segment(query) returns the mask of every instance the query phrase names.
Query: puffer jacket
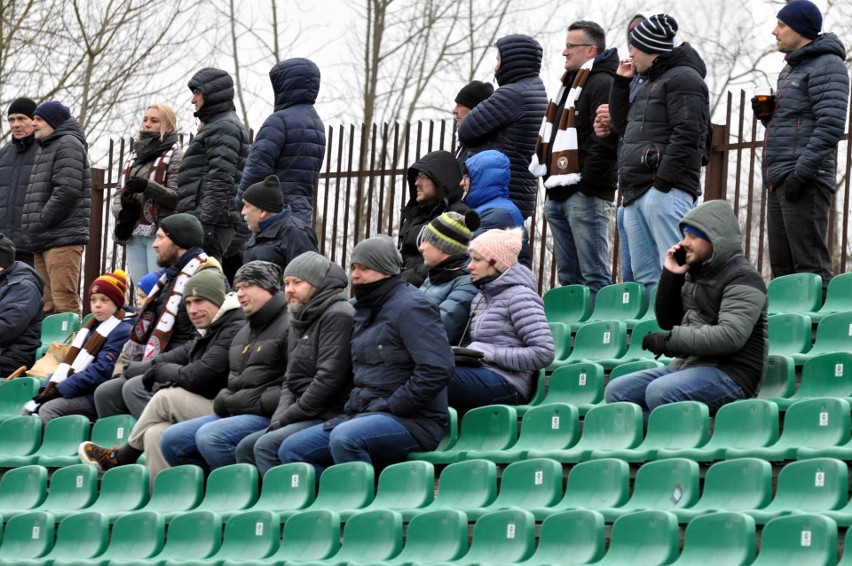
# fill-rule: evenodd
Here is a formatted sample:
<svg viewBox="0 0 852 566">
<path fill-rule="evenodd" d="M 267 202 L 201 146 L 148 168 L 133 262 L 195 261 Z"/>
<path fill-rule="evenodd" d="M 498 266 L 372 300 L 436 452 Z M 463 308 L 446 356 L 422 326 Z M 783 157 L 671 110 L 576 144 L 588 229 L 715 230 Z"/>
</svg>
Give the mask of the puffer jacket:
<svg viewBox="0 0 852 566">
<path fill-rule="evenodd" d="M 320 70 L 310 59 L 295 58 L 281 61 L 272 68 L 269 74 L 275 95 L 274 113 L 267 118 L 256 135 L 244 169 L 235 202 L 237 210 L 242 209 L 242 195 L 251 185 L 263 181 L 268 175 L 278 175 L 285 203 L 289 205 L 294 215 L 307 225 L 311 226 L 315 191 L 317 187 L 326 147 L 325 127 L 314 107 L 320 88 Z"/>
<path fill-rule="evenodd" d="M 429 269 L 427 278 L 420 289 L 435 301 L 439 307 L 442 323 L 447 334 L 448 339 L 451 345 L 458 345 L 463 336 L 469 317 L 471 302 L 479 290 L 473 285 L 468 267 L 469 259 L 468 254 L 459 254 L 450 257 Z"/>
<path fill-rule="evenodd" d="M 533 378 L 537 371 L 548 366 L 555 358 L 555 348 L 553 338 L 545 316 L 543 302 L 536 289 L 536 281 L 532 271 L 520 264 L 515 264 L 492 281 L 481 286 L 480 294 L 475 297 L 471 305 L 470 348 L 484 353 L 483 365 L 501 376 L 528 399 L 533 389 Z"/>
<path fill-rule="evenodd" d="M 284 270 L 291 260 L 307 251 L 318 251 L 317 244 L 317 237 L 313 229 L 291 213 L 289 208 L 286 204 L 284 209 L 278 214 L 261 222 L 261 231 L 251 235 L 246 245 L 243 255 L 243 264 L 257 260 L 269 261 L 278 265 Z"/>
<path fill-rule="evenodd" d="M 198 331 L 194 339 L 176 348 L 155 357 L 153 361 L 156 373 L 156 381 L 163 387 L 178 387 L 212 400 L 227 385 L 229 349 L 236 333 L 245 326 L 245 316 L 234 293 L 229 293 L 210 325 L 204 332 Z"/>
<path fill-rule="evenodd" d="M 527 169 L 534 150 L 542 118 L 546 111 L 547 97 L 544 85 L 539 76 L 543 51 L 539 43 L 531 37 L 524 35 L 509 35 L 496 41 L 501 60 L 500 66 L 495 75 L 499 87 L 490 97 L 479 104 L 466 115 L 458 129 L 458 136 L 461 143 L 468 147 L 471 155 L 487 149 L 495 149 L 508 156 L 511 164 L 510 198 L 519 208 L 524 218 L 531 216 L 534 211 L 539 182 Z"/>
<path fill-rule="evenodd" d="M 225 227 L 234 226 L 241 220 L 233 202 L 249 151 L 248 133 L 235 112 L 233 80 L 227 72 L 213 68 L 205 68 L 198 71 L 188 83 L 190 90 L 198 90 L 204 95 L 204 105 L 196 114 L 204 123 L 185 150 L 178 177 L 178 200 L 176 212 L 193 214 L 200 220 L 207 234 L 213 226 Z"/>
<path fill-rule="evenodd" d="M 13 139 L 0 150 L 0 231 L 13 242 L 17 250 L 23 252 L 28 251 L 28 244 L 21 228 L 23 209 L 31 172 L 38 146 L 35 142 L 34 133 L 21 139 Z"/>
<path fill-rule="evenodd" d="M 277 428 L 295 422 L 317 419 L 327 420 L 340 414 L 352 383 L 352 362 L 350 350 L 350 337 L 353 324 L 354 308 L 348 301 L 347 287 L 349 283 L 343 268 L 333 262 L 316 293 L 297 315 L 290 313 L 290 328 L 288 342 L 288 360 L 287 369 L 278 404 L 272 419 L 272 426 Z"/>
<path fill-rule="evenodd" d="M 423 265 L 423 258 L 419 251 L 418 238 L 423 227 L 444 212 L 453 211 L 463 214 L 470 208 L 461 200 L 463 193 L 460 184 L 462 176 L 461 171 L 456 160 L 450 152 L 439 150 L 424 155 L 409 168 L 407 174 L 409 201 L 401 211 L 402 223 L 398 240 L 398 244 L 403 260 L 404 278 L 413 285 L 420 286 L 426 277 L 426 269 Z M 425 174 L 434 182 L 439 195 L 438 201 L 433 204 L 419 205 L 416 201 L 416 177 L 421 172 Z"/>
<path fill-rule="evenodd" d="M 705 82 L 706 66 L 696 51 L 686 42 L 668 53 L 659 55 L 645 75 L 640 76 L 634 99 L 630 102 L 631 79 L 618 76 L 614 79 L 610 96 L 610 111 L 615 131 L 623 132 L 619 154 L 619 177 L 625 205 L 639 198 L 652 187 L 664 192 L 676 188 L 687 192 L 697 199 L 701 193 L 700 171 L 705 154 L 709 113 L 709 93 Z M 658 166 L 654 167 L 655 155 L 659 156 Z"/>
<path fill-rule="evenodd" d="M 679 354 L 669 365 L 674 369 L 704 366 L 718 367 L 739 385 L 747 397 L 755 396 L 765 373 L 768 352 L 767 293 L 762 277 L 743 254 L 739 224 L 727 201 L 716 200 L 707 202 L 689 212 L 680 223 L 681 230 L 687 224 L 705 232 L 713 246 L 712 256 L 700 265 L 691 267 L 687 275 L 677 275 L 663 268 L 655 302 L 655 312 L 661 328 L 672 331 L 666 343 L 671 351 Z"/>
<path fill-rule="evenodd" d="M 226 388 L 221 390 L 214 399 L 214 413 L 221 417 L 249 414 L 271 417 L 276 408 L 287 365 L 287 346 L 289 327 L 286 300 L 283 293 L 279 291 L 260 309 L 248 318 L 248 322 L 234 337 L 229 352 L 229 372 Z"/>
<path fill-rule="evenodd" d="M 27 239 L 27 248 L 34 253 L 60 247 L 88 244 L 92 182 L 84 132 L 78 121 L 71 117 L 57 127 L 54 132 L 38 141 L 40 148 L 33 165 L 23 209 L 21 227 Z"/>
<path fill-rule="evenodd" d="M 41 334 L 43 315 L 43 281 L 33 268 L 22 262 L 16 261 L 0 272 L 0 375 L 7 376 L 22 366 L 30 367 L 35 363 L 37 350 L 41 345 Z"/>
<path fill-rule="evenodd" d="M 836 34 L 829 33 L 818 36 L 815 40 L 801 48 L 786 55 L 787 64 L 778 77 L 775 112 L 766 125 L 763 167 L 763 182 L 770 190 L 781 183 L 790 173 L 795 172 L 803 179 L 816 182 L 833 193 L 836 189 L 835 166 L 835 151 L 845 131 L 849 92 L 849 73 L 844 63 L 846 49 Z"/>
</svg>

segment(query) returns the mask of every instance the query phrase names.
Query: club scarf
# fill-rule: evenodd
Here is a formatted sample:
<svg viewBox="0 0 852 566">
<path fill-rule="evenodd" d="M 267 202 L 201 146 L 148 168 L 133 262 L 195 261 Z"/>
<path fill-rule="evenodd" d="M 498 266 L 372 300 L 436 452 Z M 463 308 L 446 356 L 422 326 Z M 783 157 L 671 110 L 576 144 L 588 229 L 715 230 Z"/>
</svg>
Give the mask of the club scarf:
<svg viewBox="0 0 852 566">
<path fill-rule="evenodd" d="M 118 310 L 115 314 L 103 322 L 92 332 L 92 328 L 96 321 L 92 317 L 77 334 L 63 361 L 59 365 L 50 378 L 49 383 L 60 383 L 72 375 L 86 369 L 96 358 L 98 353 L 105 343 L 108 336 L 121 322 L 124 318 L 125 314 L 123 310 Z"/>
<path fill-rule="evenodd" d="M 170 162 L 174 153 L 179 147 L 176 134 L 168 134 L 161 143 L 158 135 L 151 136 L 152 132 L 142 132 L 129 156 L 119 181 L 119 186 L 124 187 L 125 181 L 133 175 L 134 169 L 138 172 L 145 163 L 150 163 L 145 178 L 160 185 L 164 184 Z M 159 206 L 152 198 L 145 198 L 137 224 L 132 235 L 150 237 L 154 235 L 159 218 Z"/>
<path fill-rule="evenodd" d="M 537 177 L 550 176 L 544 183 L 546 188 L 574 185 L 580 182 L 581 178 L 578 149 L 578 141 L 575 123 L 576 103 L 589 76 L 595 60 L 591 59 L 578 70 L 570 87 L 566 83 L 569 77 L 568 70 L 563 74 L 559 91 L 556 98 L 549 101 L 536 144 L 536 148 L 528 170 Z M 550 144 L 554 126 L 558 128 L 551 148 Z M 558 104 L 565 96 L 565 101 L 560 114 Z M 569 89 L 566 97 L 565 89 Z"/>
</svg>

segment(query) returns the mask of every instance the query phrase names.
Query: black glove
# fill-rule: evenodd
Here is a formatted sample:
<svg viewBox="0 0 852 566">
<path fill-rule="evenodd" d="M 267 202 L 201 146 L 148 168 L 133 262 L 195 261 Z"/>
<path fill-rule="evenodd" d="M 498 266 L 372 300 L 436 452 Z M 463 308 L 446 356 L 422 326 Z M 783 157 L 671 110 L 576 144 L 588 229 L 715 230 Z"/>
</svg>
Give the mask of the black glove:
<svg viewBox="0 0 852 566">
<path fill-rule="evenodd" d="M 750 103 L 751 101 L 751 106 L 753 111 L 756 116 L 760 113 L 760 105 L 756 97 L 752 97 Z"/>
<path fill-rule="evenodd" d="M 138 177 L 130 177 L 125 183 L 124 189 L 126 193 L 143 193 L 147 189 L 148 185 L 148 180 Z"/>
<path fill-rule="evenodd" d="M 145 374 L 153 365 L 153 360 L 147 360 L 132 362 L 126 365 L 121 375 L 126 379 Z"/>
<path fill-rule="evenodd" d="M 658 358 L 662 355 L 669 357 L 673 357 L 677 354 L 671 350 L 668 345 L 668 339 L 672 334 L 669 332 L 653 332 L 647 334 L 643 339 L 642 346 L 644 349 L 654 353 L 656 358 Z"/>
<path fill-rule="evenodd" d="M 42 404 L 54 399 L 62 397 L 62 395 L 59 391 L 55 386 L 54 382 L 49 382 L 45 388 L 40 394 L 33 398 L 34 401 L 39 404 Z"/>
<path fill-rule="evenodd" d="M 788 175 L 783 182 L 784 194 L 787 201 L 793 203 L 798 202 L 809 187 L 809 183 L 793 172 Z"/>
<path fill-rule="evenodd" d="M 157 380 L 157 366 L 153 366 L 143 374 L 141 381 L 146 391 L 152 392 L 154 384 Z"/>
<path fill-rule="evenodd" d="M 215 231 L 214 226 L 204 224 L 202 225 L 203 231 L 203 241 L 202 248 L 208 256 L 219 258 L 222 258 L 225 250 L 221 249 L 220 244 Z"/>
<path fill-rule="evenodd" d="M 456 366 L 479 367 L 483 366 L 483 359 L 484 355 L 482 352 L 467 348 L 455 346 L 452 349 L 455 359 Z"/>
<path fill-rule="evenodd" d="M 228 411 L 226 405 L 225 397 L 223 391 L 227 390 L 222 390 L 214 399 L 213 403 L 213 407 L 214 413 L 218 416 L 223 418 L 231 416 Z"/>
</svg>

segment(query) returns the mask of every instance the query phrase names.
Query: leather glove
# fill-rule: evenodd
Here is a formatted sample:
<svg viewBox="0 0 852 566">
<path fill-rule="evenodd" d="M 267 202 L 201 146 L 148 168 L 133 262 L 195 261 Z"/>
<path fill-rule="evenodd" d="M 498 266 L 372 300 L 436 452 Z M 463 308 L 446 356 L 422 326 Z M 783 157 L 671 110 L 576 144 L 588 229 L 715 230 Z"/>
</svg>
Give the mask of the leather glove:
<svg viewBox="0 0 852 566">
<path fill-rule="evenodd" d="M 32 399 L 38 404 L 42 404 L 54 399 L 61 398 L 62 394 L 58 390 L 53 382 L 49 382 L 42 392 Z"/>
<path fill-rule="evenodd" d="M 667 341 L 670 336 L 670 332 L 653 332 L 647 334 L 643 339 L 642 346 L 644 349 L 654 353 L 656 358 L 658 358 L 662 355 L 672 357 L 676 354 L 669 349 Z"/>
<path fill-rule="evenodd" d="M 157 366 L 153 366 L 143 374 L 141 381 L 146 391 L 152 392 L 154 384 L 157 380 Z"/>
<path fill-rule="evenodd" d="M 786 177 L 783 184 L 785 198 L 789 202 L 794 203 L 799 201 L 807 189 L 808 189 L 809 183 L 793 172 Z"/>
<path fill-rule="evenodd" d="M 147 189 L 148 185 L 148 180 L 140 177 L 130 177 L 125 183 L 125 193 L 143 193 Z"/>
<path fill-rule="evenodd" d="M 483 366 L 483 359 L 484 355 L 482 352 L 467 348 L 455 346 L 452 349 L 455 359 L 456 366 L 479 367 Z"/>
</svg>

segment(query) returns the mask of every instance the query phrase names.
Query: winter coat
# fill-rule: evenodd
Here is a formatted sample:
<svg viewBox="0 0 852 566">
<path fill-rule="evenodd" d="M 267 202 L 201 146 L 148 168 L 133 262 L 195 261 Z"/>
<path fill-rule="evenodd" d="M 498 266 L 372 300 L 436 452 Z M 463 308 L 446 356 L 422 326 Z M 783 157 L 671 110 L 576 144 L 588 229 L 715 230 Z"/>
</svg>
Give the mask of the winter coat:
<svg viewBox="0 0 852 566">
<path fill-rule="evenodd" d="M 214 399 L 214 413 L 221 417 L 250 414 L 270 417 L 276 408 L 287 364 L 288 316 L 284 294 L 279 291 L 260 309 L 248 318 L 248 322 L 234 337 L 229 352 L 229 373 L 226 388 L 221 390 Z"/>
<path fill-rule="evenodd" d="M 112 378 L 112 376 L 116 361 L 124 345 L 129 339 L 131 324 L 128 320 L 122 320 L 107 336 L 102 346 L 91 363 L 86 368 L 79 372 L 71 374 L 68 378 L 56 384 L 57 391 L 66 399 L 85 396 L 94 405 L 94 391 L 98 386 Z M 94 335 L 97 328 L 101 323 L 95 322 L 86 340 L 83 344 L 83 348 Z"/>
<path fill-rule="evenodd" d="M 271 419 L 274 427 L 282 427 L 295 422 L 318 419 L 327 420 L 340 414 L 352 384 L 352 362 L 350 350 L 350 340 L 355 309 L 348 301 L 347 289 L 349 284 L 346 274 L 339 265 L 332 263 L 327 274 L 317 289 L 316 293 L 296 316 L 290 312 L 290 322 L 287 369 L 277 408 Z"/>
<path fill-rule="evenodd" d="M 771 189 L 781 184 L 790 173 L 795 172 L 804 180 L 813 181 L 832 193 L 836 190 L 835 153 L 839 142 L 845 131 L 849 92 L 849 74 L 845 65 L 846 49 L 834 33 L 819 35 L 815 40 L 801 48 L 786 55 L 787 64 L 778 77 L 775 112 L 766 124 L 763 166 L 763 184 Z"/>
<path fill-rule="evenodd" d="M 419 251 L 418 238 L 423 227 L 444 212 L 453 211 L 463 214 L 470 208 L 462 201 L 462 190 L 460 186 L 462 175 L 457 162 L 451 153 L 442 150 L 425 154 L 408 169 L 407 176 L 410 199 L 401 212 L 402 222 L 398 240 L 398 244 L 403 260 L 404 278 L 413 285 L 420 286 L 426 277 L 426 269 L 423 265 L 423 258 Z M 439 195 L 436 203 L 420 205 L 416 202 L 416 177 L 421 172 L 426 174 L 434 183 Z"/>
<path fill-rule="evenodd" d="M 669 349 L 678 355 L 669 365 L 676 370 L 702 366 L 716 367 L 724 372 L 740 386 L 747 397 L 755 396 L 766 370 L 768 349 L 767 292 L 762 277 L 743 254 L 739 224 L 726 201 L 710 201 L 686 214 L 680 225 L 681 231 L 686 223 L 704 232 L 713 244 L 713 255 L 700 265 L 691 267 L 687 275 L 678 275 L 663 269 L 655 300 L 655 312 L 660 328 L 672 331 L 667 343 Z"/>
<path fill-rule="evenodd" d="M 439 307 L 441 320 L 451 345 L 458 345 L 463 336 L 469 317 L 471 301 L 478 291 L 471 281 L 470 273 L 468 268 L 469 258 L 467 254 L 459 254 L 448 258 L 437 265 L 429 269 L 427 278 L 420 289 L 434 300 Z"/>
<path fill-rule="evenodd" d="M 354 378 L 354 386 L 345 407 L 345 419 L 373 413 L 388 413 L 405 427 L 425 451 L 433 450 L 443 436 L 448 421 L 447 386 L 454 367 L 454 358 L 441 322 L 437 305 L 418 289 L 406 283 L 398 276 L 392 276 L 367 296 L 357 300 L 351 344 Z"/>
<path fill-rule="evenodd" d="M 289 205 L 295 216 L 308 226 L 312 223 L 314 194 L 317 189 L 326 146 L 325 127 L 314 107 L 320 87 L 320 69 L 309 59 L 295 58 L 282 61 L 274 66 L 269 73 L 275 95 L 274 113 L 268 117 L 257 133 L 246 163 L 235 201 L 237 210 L 242 209 L 242 195 L 251 185 L 263 181 L 268 175 L 278 175 L 285 203 Z"/>
<path fill-rule="evenodd" d="M 257 260 L 262 260 L 271 262 L 281 266 L 282 272 L 292 259 L 307 251 L 317 252 L 317 237 L 313 229 L 291 213 L 289 207 L 285 206 L 284 210 L 261 223 L 261 232 L 251 235 L 247 243 L 243 256 L 243 264 Z"/>
<path fill-rule="evenodd" d="M 28 251 L 27 241 L 22 231 L 21 226 L 24 204 L 32 168 L 38 148 L 33 133 L 22 139 L 13 139 L 0 149 L 0 232 L 12 241 L 18 251 Z"/>
<path fill-rule="evenodd" d="M 244 314 L 235 295 L 232 293 L 227 295 L 225 301 L 215 315 L 211 324 L 203 333 L 198 330 L 193 340 L 153 358 L 157 381 L 163 387 L 178 387 L 212 400 L 227 384 L 229 350 L 235 335 L 246 323 Z"/>
<path fill-rule="evenodd" d="M 43 315 L 43 281 L 34 269 L 23 262 L 16 261 L 0 272 L 0 375 L 7 376 L 22 366 L 30 367 L 36 362 L 36 352 L 41 345 L 41 334 Z"/>
<path fill-rule="evenodd" d="M 21 227 L 27 239 L 29 250 L 38 253 L 54 248 L 88 244 L 92 185 L 84 132 L 76 119 L 71 117 L 57 127 L 54 132 L 38 141 L 40 148 L 35 158 L 24 203 Z"/>
<path fill-rule="evenodd" d="M 515 264 L 492 281 L 481 286 L 480 294 L 475 297 L 471 305 L 470 348 L 484 353 L 483 365 L 501 376 L 527 398 L 531 395 L 535 373 L 551 364 L 555 356 L 555 345 L 545 316 L 543 302 L 536 289 L 536 281 L 532 271 L 520 264 Z"/>
<path fill-rule="evenodd" d="M 645 75 L 640 76 L 639 85 L 631 103 L 630 96 L 631 79 L 618 76 L 614 79 L 610 96 L 610 110 L 614 130 L 624 132 L 619 153 L 619 177 L 625 205 L 639 198 L 652 187 L 665 193 L 674 188 L 689 192 L 696 200 L 701 193 L 700 171 L 705 153 L 709 115 L 709 93 L 705 82 L 706 68 L 697 52 L 686 42 L 669 53 L 659 55 Z"/>
<path fill-rule="evenodd" d="M 197 114 L 202 120 L 203 125 L 185 150 L 178 177 L 178 200 L 176 212 L 192 214 L 200 219 L 206 235 L 213 226 L 226 227 L 235 225 L 239 220 L 239 211 L 235 209 L 234 199 L 249 151 L 248 133 L 235 112 L 233 81 L 226 72 L 212 68 L 205 68 L 197 72 L 189 82 L 190 89 L 200 91 L 204 97 L 204 104 Z"/>
<path fill-rule="evenodd" d="M 536 39 L 523 35 L 509 35 L 498 40 L 496 44 L 501 58 L 500 66 L 495 75 L 499 87 L 493 94 L 470 111 L 462 121 L 458 129 L 459 141 L 469 148 L 470 156 L 485 149 L 496 149 L 509 157 L 511 164 L 510 198 L 518 207 L 525 218 L 531 216 L 534 211 L 539 181 L 527 170 L 534 151 L 541 122 L 546 110 L 547 98 L 545 87 L 539 76 L 543 51 Z"/>
</svg>

